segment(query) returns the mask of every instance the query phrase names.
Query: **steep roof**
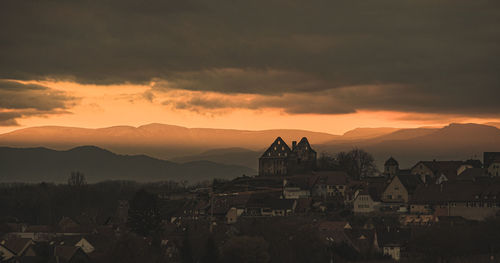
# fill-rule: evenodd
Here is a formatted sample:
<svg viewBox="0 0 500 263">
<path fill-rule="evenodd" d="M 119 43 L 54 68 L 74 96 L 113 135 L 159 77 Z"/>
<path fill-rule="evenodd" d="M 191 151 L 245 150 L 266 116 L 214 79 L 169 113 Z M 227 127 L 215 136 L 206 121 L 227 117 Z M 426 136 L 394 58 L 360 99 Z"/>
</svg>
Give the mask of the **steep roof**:
<svg viewBox="0 0 500 263">
<path fill-rule="evenodd" d="M 86 255 L 82 250 L 80 247 L 70 246 L 56 246 L 54 249 L 54 256 L 58 257 L 62 262 L 67 262 L 71 260 L 78 252 L 80 252 Z"/>
<path fill-rule="evenodd" d="M 303 150 L 311 152 L 315 152 L 311 147 L 309 143 L 307 138 L 305 137 L 303 137 L 296 146 L 293 150 L 294 151 Z"/>
<path fill-rule="evenodd" d="M 285 158 L 290 154 L 291 150 L 281 137 L 277 137 L 276 139 L 271 145 L 263 154 L 260 158 Z"/>
<path fill-rule="evenodd" d="M 481 168 L 469 168 L 465 170 L 456 177 L 457 180 L 468 180 L 473 181 L 477 179 L 479 177 L 488 176 L 487 169 Z"/>
<path fill-rule="evenodd" d="M 369 194 L 373 201 L 380 201 L 381 199 L 381 197 L 386 186 L 386 183 L 376 182 L 378 183 L 372 183 L 368 184 L 366 191 Z"/>
<path fill-rule="evenodd" d="M 418 186 L 422 184 L 422 182 L 419 177 L 418 175 L 397 175 L 396 177 L 399 179 L 406 189 L 410 194 L 414 192 L 417 187 Z"/>
<path fill-rule="evenodd" d="M 2 240 L 1 245 L 16 255 L 20 255 L 29 245 L 33 243 L 32 239 L 28 238 L 11 238 L 6 240 Z"/>
<path fill-rule="evenodd" d="M 491 163 L 500 158 L 500 152 L 484 152 L 483 155 L 483 159 L 484 167 L 489 167 Z"/>
<path fill-rule="evenodd" d="M 500 182 L 490 181 L 484 182 L 458 181 L 437 185 L 430 185 L 426 187 L 418 187 L 411 198 L 410 202 L 420 204 L 436 204 L 448 202 L 464 202 L 491 201 L 500 199 Z"/>
<path fill-rule="evenodd" d="M 470 165 L 474 168 L 482 168 L 483 166 L 482 162 L 480 160 L 474 159 L 469 159 L 464 162 L 465 165 Z"/>
<path fill-rule="evenodd" d="M 390 246 L 403 246 L 407 243 L 410 238 L 411 233 L 409 229 L 404 229 L 398 228 L 394 229 L 390 228 L 379 228 L 381 229 L 377 229 L 377 241 L 379 245 L 379 247 Z"/>
<path fill-rule="evenodd" d="M 347 173 L 346 173 L 342 171 L 322 171 L 320 172 L 314 172 L 312 176 L 311 174 L 311 179 L 313 182 L 313 184 L 337 185 L 347 185 L 349 180 Z"/>
<path fill-rule="evenodd" d="M 416 164 L 412 169 L 417 166 L 417 165 L 422 164 L 429 168 L 433 173 L 442 173 L 446 175 L 446 176 L 451 175 L 456 175 L 457 171 L 460 166 L 464 164 L 464 162 L 462 161 L 437 161 L 433 160 L 435 161 L 421 161 Z"/>
<path fill-rule="evenodd" d="M 329 241 L 333 242 L 337 244 L 344 243 L 350 244 L 352 243 L 346 233 L 346 227 L 349 223 L 346 221 L 323 221 L 318 224 L 318 230 L 321 240 L 325 242 Z"/>
</svg>

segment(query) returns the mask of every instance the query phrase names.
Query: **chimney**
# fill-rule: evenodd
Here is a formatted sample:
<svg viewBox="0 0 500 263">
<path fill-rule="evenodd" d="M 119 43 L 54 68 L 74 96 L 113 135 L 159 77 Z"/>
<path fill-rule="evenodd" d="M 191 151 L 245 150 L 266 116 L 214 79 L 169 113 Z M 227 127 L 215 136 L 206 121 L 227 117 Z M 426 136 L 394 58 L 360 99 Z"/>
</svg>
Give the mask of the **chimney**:
<svg viewBox="0 0 500 263">
<path fill-rule="evenodd" d="M 297 143 L 297 141 L 292 141 L 292 149 L 293 151 L 296 147 Z"/>
</svg>

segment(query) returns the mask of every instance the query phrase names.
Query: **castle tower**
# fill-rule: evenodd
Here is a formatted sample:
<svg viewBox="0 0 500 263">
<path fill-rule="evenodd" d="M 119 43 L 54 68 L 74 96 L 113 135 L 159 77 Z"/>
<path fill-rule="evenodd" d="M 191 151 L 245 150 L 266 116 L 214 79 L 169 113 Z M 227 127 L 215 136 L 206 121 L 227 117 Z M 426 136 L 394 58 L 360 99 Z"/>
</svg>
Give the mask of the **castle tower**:
<svg viewBox="0 0 500 263">
<path fill-rule="evenodd" d="M 384 175 L 389 177 L 390 178 L 391 178 L 398 174 L 399 169 L 399 165 L 397 161 L 391 156 L 385 163 L 384 166 Z"/>
</svg>

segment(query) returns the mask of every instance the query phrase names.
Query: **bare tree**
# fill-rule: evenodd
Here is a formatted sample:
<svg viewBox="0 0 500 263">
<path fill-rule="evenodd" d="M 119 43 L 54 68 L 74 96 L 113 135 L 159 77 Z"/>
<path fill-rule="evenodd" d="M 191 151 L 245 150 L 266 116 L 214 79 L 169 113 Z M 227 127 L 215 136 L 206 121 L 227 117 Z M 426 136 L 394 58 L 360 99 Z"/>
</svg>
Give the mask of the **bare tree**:
<svg viewBox="0 0 500 263">
<path fill-rule="evenodd" d="M 78 171 L 74 171 L 76 172 L 72 172 L 68 180 L 68 185 L 71 186 L 83 186 L 87 184 L 86 181 L 84 174 Z"/>
<path fill-rule="evenodd" d="M 318 164 L 317 166 L 319 170 L 335 170 L 338 168 L 338 164 L 334 156 L 326 152 L 322 152 L 320 155 L 320 157 L 318 159 Z"/>
<path fill-rule="evenodd" d="M 339 152 L 336 157 L 340 169 L 346 171 L 349 175 L 355 179 L 359 179 L 367 177 L 373 175 L 377 170 L 374 160 L 373 156 L 369 153 L 359 148 L 355 148 L 348 152 Z"/>
</svg>

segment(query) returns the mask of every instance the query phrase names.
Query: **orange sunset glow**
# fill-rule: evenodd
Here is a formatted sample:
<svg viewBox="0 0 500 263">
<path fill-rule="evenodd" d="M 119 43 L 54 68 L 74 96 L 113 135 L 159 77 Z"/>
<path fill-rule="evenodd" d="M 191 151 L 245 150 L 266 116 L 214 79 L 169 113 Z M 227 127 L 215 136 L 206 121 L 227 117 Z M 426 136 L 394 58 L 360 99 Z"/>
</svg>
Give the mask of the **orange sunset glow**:
<svg viewBox="0 0 500 263">
<path fill-rule="evenodd" d="M 499 121 L 495 118 L 483 118 L 446 114 L 428 114 L 387 111 L 360 110 L 354 113 L 340 114 L 289 113 L 278 105 L 272 107 L 252 108 L 244 107 L 249 103 L 267 97 L 262 95 L 242 94 L 225 94 L 213 92 L 193 91 L 174 89 L 159 91 L 154 90 L 154 83 L 147 85 L 134 85 L 130 84 L 114 85 L 98 85 L 80 84 L 73 82 L 43 81 L 23 81 L 19 83 L 42 85 L 64 93 L 72 98 L 65 112 L 24 118 L 18 121 L 18 126 L 0 126 L 0 132 L 7 132 L 26 127 L 51 125 L 92 128 L 97 128 L 122 125 L 135 126 L 151 123 L 162 123 L 194 128 L 198 127 L 251 130 L 282 129 L 304 129 L 335 134 L 342 134 L 347 131 L 359 127 L 392 127 L 405 128 L 425 126 L 442 126 L 452 122 L 477 122 L 482 123 Z M 176 108 L 166 102 L 182 103 L 188 101 L 194 97 L 213 98 L 234 102 L 234 104 L 220 108 Z M 311 101 L 311 108 L 315 103 Z"/>
<path fill-rule="evenodd" d="M 450 262 L 499 262 L 500 254 L 500 0 L 50 0 L 0 0 L 0 263 L 42 262 L 67 263 L 248 263 L 398 262 L 407 263 Z"/>
</svg>

